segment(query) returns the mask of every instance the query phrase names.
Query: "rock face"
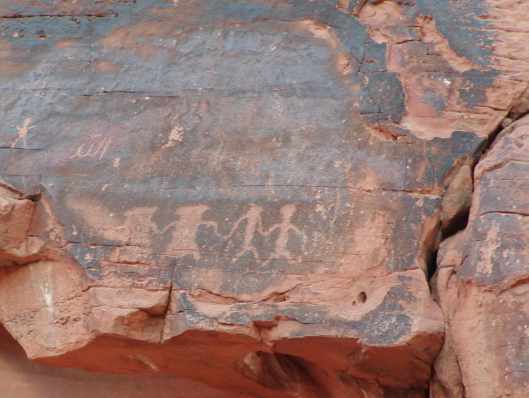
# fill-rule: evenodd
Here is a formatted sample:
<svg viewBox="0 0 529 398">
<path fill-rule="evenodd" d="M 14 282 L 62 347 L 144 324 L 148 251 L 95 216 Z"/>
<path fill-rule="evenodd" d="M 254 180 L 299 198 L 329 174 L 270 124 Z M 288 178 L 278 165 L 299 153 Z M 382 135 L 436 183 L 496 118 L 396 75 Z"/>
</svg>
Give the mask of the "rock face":
<svg viewBox="0 0 529 398">
<path fill-rule="evenodd" d="M 80 394 L 109 386 L 117 396 L 135 396 L 135 382 L 148 385 L 141 396 L 164 397 L 177 388 L 184 396 L 247 397 L 510 397 L 527 395 L 525 288 L 526 197 L 524 172 L 529 121 L 521 118 L 496 137 L 502 126 L 526 113 L 528 72 L 521 53 L 529 32 L 520 16 L 529 11 L 529 5 L 506 0 L 416 1 L 241 0 L 0 1 L 0 321 L 5 329 L 5 363 L 20 363 L 17 372 L 5 366 L 7 377 L 37 373 L 34 390 L 22 382 L 4 393 L 24 397 L 72 395 L 45 378 L 50 375 L 78 387 Z M 17 343 L 37 365 L 23 362 Z M 83 369 L 74 371 L 54 369 L 49 366 Z M 82 370 L 108 373 L 87 376 Z"/>
<path fill-rule="evenodd" d="M 526 397 L 529 393 L 528 377 L 529 367 L 527 349 L 529 330 L 527 302 L 527 282 L 529 273 L 526 252 L 528 228 L 529 200 L 527 193 L 526 173 L 529 162 L 529 119 L 525 117 L 514 123 L 500 134 L 491 149 L 479 163 L 475 172 L 475 192 L 468 228 L 441 244 L 439 260 L 440 266 L 436 286 L 448 325 L 445 349 L 437 361 L 439 380 L 434 397 Z"/>
</svg>

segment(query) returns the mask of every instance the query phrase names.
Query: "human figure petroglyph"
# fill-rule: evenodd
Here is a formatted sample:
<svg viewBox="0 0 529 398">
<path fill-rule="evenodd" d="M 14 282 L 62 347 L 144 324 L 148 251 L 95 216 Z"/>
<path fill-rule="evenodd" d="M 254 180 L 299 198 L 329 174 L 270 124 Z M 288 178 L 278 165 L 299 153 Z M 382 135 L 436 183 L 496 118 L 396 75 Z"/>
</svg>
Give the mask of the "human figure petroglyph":
<svg viewBox="0 0 529 398">
<path fill-rule="evenodd" d="M 104 137 L 100 134 L 95 134 L 89 138 L 88 142 L 83 143 L 78 147 L 74 153 L 70 158 L 71 159 L 96 158 L 102 160 L 105 154 L 110 146 L 112 142 L 112 137 Z"/>
<path fill-rule="evenodd" d="M 292 231 L 302 237 L 302 241 L 304 236 L 303 232 L 292 223 L 292 219 L 297 210 L 295 204 L 287 204 L 281 207 L 280 211 L 281 219 L 280 223 L 272 225 L 268 230 L 264 229 L 262 218 L 263 209 L 259 205 L 251 204 L 247 212 L 236 221 L 230 232 L 225 238 L 227 240 L 231 239 L 235 233 L 245 221 L 246 223 L 244 229 L 242 246 L 235 258 L 239 258 L 247 252 L 251 252 L 258 261 L 259 259 L 258 249 L 252 244 L 257 233 L 265 237 L 270 237 L 274 232 L 278 231 L 278 235 L 275 244 L 274 252 L 269 257 L 267 261 L 274 259 L 285 258 L 291 258 L 292 256 L 288 248 L 289 233 Z"/>
<path fill-rule="evenodd" d="M 238 254 L 236 255 L 237 259 L 249 251 L 257 260 L 259 257 L 257 250 L 253 245 L 252 241 L 257 233 L 265 235 L 263 228 L 261 215 L 263 211 L 261 207 L 254 204 L 251 204 L 247 212 L 236 221 L 229 234 L 225 239 L 228 240 L 232 238 L 243 222 L 246 222 L 243 236 L 244 236 L 242 247 Z"/>
<path fill-rule="evenodd" d="M 129 243 L 145 246 L 149 246 L 152 238 L 152 233 L 160 233 L 158 226 L 153 222 L 152 218 L 157 208 L 135 208 L 125 212 L 125 219 L 123 227 L 129 234 Z"/>
<path fill-rule="evenodd" d="M 170 228 L 174 227 L 170 243 L 167 250 L 170 254 L 177 254 L 172 252 L 180 252 L 182 251 L 189 252 L 195 260 L 200 259 L 200 251 L 196 241 L 198 230 L 201 225 L 211 226 L 214 230 L 214 232 L 218 234 L 218 227 L 216 223 L 211 221 L 204 221 L 203 216 L 206 211 L 209 210 L 209 206 L 205 205 L 196 205 L 192 206 L 186 206 L 178 207 L 175 213 L 177 217 L 176 221 L 171 223 L 164 228 L 164 232 Z"/>
<path fill-rule="evenodd" d="M 196 260 L 201 260 L 204 250 L 219 252 L 230 245 L 237 245 L 234 256 L 236 260 L 249 253 L 265 265 L 270 261 L 276 259 L 294 259 L 288 245 L 293 233 L 297 236 L 304 246 L 305 239 L 303 231 L 292 223 L 298 208 L 293 204 L 285 204 L 279 209 L 280 221 L 266 228 L 263 222 L 264 209 L 256 204 L 250 204 L 243 213 L 233 224 L 229 232 L 223 233 L 218 221 L 205 220 L 205 213 L 210 210 L 210 206 L 204 204 L 180 206 L 174 210 L 174 218 L 162 227 L 153 218 L 159 209 L 155 207 L 137 207 L 128 209 L 122 214 L 114 214 L 104 206 L 75 199 L 73 209 L 81 209 L 86 221 L 106 239 L 117 240 L 140 247 L 153 249 L 156 242 L 162 239 L 167 242 L 163 254 L 174 256 L 191 256 Z M 259 251 L 257 243 L 266 239 L 271 247 L 266 258 Z"/>
<path fill-rule="evenodd" d="M 31 126 L 32 119 L 30 118 L 26 118 L 21 126 L 16 126 L 17 130 L 17 137 L 13 142 L 11 145 L 11 148 L 15 148 L 17 144 L 21 141 L 22 141 L 25 145 L 27 136 L 30 130 L 34 128 L 36 126 Z"/>
<path fill-rule="evenodd" d="M 264 210 L 261 206 L 251 203 L 245 213 L 236 220 L 228 233 L 224 235 L 220 232 L 218 223 L 214 221 L 204 220 L 204 213 L 210 209 L 208 205 L 179 206 L 174 213 L 178 219 L 156 233 L 166 233 L 170 228 L 174 228 L 171 234 L 171 240 L 166 250 L 167 254 L 178 255 L 184 252 L 191 255 L 196 261 L 202 257 L 196 239 L 201 227 L 210 227 L 215 235 L 226 244 L 231 243 L 238 232 L 242 232 L 242 242 L 240 248 L 235 255 L 236 260 L 248 253 L 253 254 L 256 260 L 262 260 L 255 245 L 254 241 L 257 234 L 269 239 L 277 231 L 277 237 L 274 243 L 274 249 L 266 261 L 282 258 L 293 258 L 288 248 L 289 233 L 294 232 L 304 240 L 304 233 L 293 224 L 292 220 L 297 210 L 295 205 L 289 204 L 282 206 L 280 210 L 281 222 L 272 225 L 269 229 L 265 229 L 262 218 Z"/>
<path fill-rule="evenodd" d="M 153 220 L 157 208 L 135 208 L 125 212 L 125 220 L 122 226 L 129 234 L 129 239 L 131 243 L 139 244 L 143 246 L 149 246 L 153 236 L 159 236 L 167 233 L 174 228 L 174 230 L 171 235 L 171 242 L 169 246 L 169 250 L 173 249 L 178 252 L 183 251 L 190 251 L 194 257 L 200 258 L 199 249 L 195 240 L 199 226 L 210 226 L 214 228 L 215 233 L 217 233 L 217 223 L 203 220 L 203 215 L 210 207 L 206 205 L 194 205 L 178 207 L 175 212 L 176 220 L 160 228 Z"/>
<path fill-rule="evenodd" d="M 303 232 L 292 223 L 292 219 L 297 210 L 296 206 L 293 204 L 288 204 L 281 207 L 280 211 L 281 217 L 281 222 L 272 226 L 267 233 L 268 236 L 277 230 L 279 233 L 275 245 L 275 251 L 269 259 L 275 259 L 283 257 L 287 258 L 291 258 L 291 254 L 287 247 L 289 238 L 289 233 L 292 231 L 300 236 L 304 238 Z"/>
</svg>

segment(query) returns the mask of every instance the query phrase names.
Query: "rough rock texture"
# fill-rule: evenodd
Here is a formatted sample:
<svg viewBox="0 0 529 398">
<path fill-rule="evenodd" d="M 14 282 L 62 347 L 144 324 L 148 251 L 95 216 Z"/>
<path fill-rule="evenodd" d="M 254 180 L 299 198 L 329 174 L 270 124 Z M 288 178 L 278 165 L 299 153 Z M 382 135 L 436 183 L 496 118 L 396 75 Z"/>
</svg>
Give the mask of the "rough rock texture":
<svg viewBox="0 0 529 398">
<path fill-rule="evenodd" d="M 52 368 L 28 361 L 23 351 L 3 328 L 0 332 L 0 376 L 2 380 L 0 387 L 0 396 L 8 398 L 55 398 L 65 397 L 88 398 L 98 397 L 121 398 L 202 398 L 206 397 L 223 398 L 244 398 L 248 395 L 215 389 L 188 379 L 170 377 L 156 377 L 145 375 L 117 375 L 91 374 L 84 371 Z"/>
<path fill-rule="evenodd" d="M 479 163 L 475 171 L 475 191 L 468 226 L 464 231 L 445 241 L 441 246 L 439 261 L 440 266 L 436 286 L 448 325 L 445 347 L 436 364 L 436 372 L 439 376 L 433 397 L 526 397 L 529 393 L 529 361 L 527 349 L 529 336 L 529 311 L 527 297 L 529 274 L 527 253 L 529 202 L 527 179 L 529 160 L 529 118 L 525 117 L 514 123 L 499 135 L 491 149 Z"/>
<path fill-rule="evenodd" d="M 520 16 L 529 11 L 529 5 L 511 0 L 417 1 L 238 0 L 0 1 L 0 322 L 31 359 L 50 365 L 110 373 L 132 374 L 152 380 L 151 397 L 172 386 L 204 396 L 282 397 L 478 397 L 523 396 L 529 362 L 524 356 L 524 195 L 524 121 L 517 121 L 501 134 L 484 159 L 477 160 L 502 125 L 526 113 L 528 72 L 521 55 L 529 28 Z M 133 383 L 124 376 L 102 376 L 86 383 Z M 68 373 L 37 367 L 38 371 L 69 379 Z"/>
</svg>

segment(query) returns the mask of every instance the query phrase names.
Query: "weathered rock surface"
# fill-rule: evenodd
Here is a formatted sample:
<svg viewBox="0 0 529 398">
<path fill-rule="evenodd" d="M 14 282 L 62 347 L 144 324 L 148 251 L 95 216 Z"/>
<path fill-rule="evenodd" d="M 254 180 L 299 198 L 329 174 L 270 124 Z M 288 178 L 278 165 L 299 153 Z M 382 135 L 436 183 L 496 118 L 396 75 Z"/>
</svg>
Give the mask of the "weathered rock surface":
<svg viewBox="0 0 529 398">
<path fill-rule="evenodd" d="M 527 69 L 517 58 L 529 33 L 524 20 L 509 28 L 529 6 L 515 1 L 312 1 L 218 0 L 56 1 L 0 1 L 0 321 L 29 357 L 46 364 L 101 372 L 179 377 L 183 391 L 196 389 L 197 396 L 228 396 L 283 397 L 414 397 L 433 396 L 495 397 L 525 391 L 523 294 L 524 266 L 523 182 L 524 122 L 515 122 L 482 161 L 473 166 L 506 117 L 517 118 L 527 111 Z M 440 237 L 442 241 L 434 296 L 428 286 Z M 180 381 L 155 379 L 150 397 Z M 469 227 L 454 236 L 472 204 Z"/>
<path fill-rule="evenodd" d="M 28 398 L 61 397 L 91 398 L 98 396 L 113 398 L 202 398 L 206 397 L 225 398 L 242 398 L 248 396 L 235 392 L 215 389 L 188 379 L 169 377 L 158 377 L 147 375 L 116 375 L 96 373 L 91 374 L 84 371 L 54 368 L 31 362 L 26 358 L 24 352 L 3 328 L 0 332 L 0 376 L 2 380 L 0 384 L 0 396 L 10 398 Z"/>
<path fill-rule="evenodd" d="M 516 122 L 500 133 L 491 149 L 479 163 L 475 171 L 475 191 L 468 227 L 461 233 L 442 244 L 439 259 L 440 268 L 436 285 L 448 324 L 445 348 L 437 363 L 439 380 L 434 397 L 526 397 L 529 393 L 529 363 L 527 351 L 529 332 L 529 323 L 527 303 L 527 282 L 529 278 L 527 255 L 529 200 L 527 193 L 527 168 L 529 164 L 529 119 L 525 117 Z"/>
</svg>

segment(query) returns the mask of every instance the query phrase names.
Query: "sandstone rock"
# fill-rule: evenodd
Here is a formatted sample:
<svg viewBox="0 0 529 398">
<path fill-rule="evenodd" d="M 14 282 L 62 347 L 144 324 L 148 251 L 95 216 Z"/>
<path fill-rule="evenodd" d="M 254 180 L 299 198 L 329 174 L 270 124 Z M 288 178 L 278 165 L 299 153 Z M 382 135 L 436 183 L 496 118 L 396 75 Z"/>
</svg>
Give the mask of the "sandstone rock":
<svg viewBox="0 0 529 398">
<path fill-rule="evenodd" d="M 465 226 L 460 224 L 465 222 L 472 202 L 472 188 L 473 184 L 472 177 L 472 169 L 471 165 L 467 163 L 457 167 L 450 179 L 443 197 L 441 208 L 441 223 L 444 235 L 449 235 L 455 230 Z"/>
<path fill-rule="evenodd" d="M 18 192 L 8 186 L 4 186 L 0 185 L 0 264 L 3 266 L 13 266 L 31 262 L 37 259 L 43 247 L 43 241 L 36 237 L 28 236 L 34 209 L 34 203 L 30 200 L 24 197 Z"/>
<path fill-rule="evenodd" d="M 262 397 L 421 397 L 429 392 L 435 396 L 483 396 L 485 387 L 467 387 L 484 375 L 495 375 L 495 385 L 481 384 L 498 394 L 506 384 L 493 357 L 479 369 L 473 362 L 485 346 L 486 329 L 476 331 L 475 319 L 489 320 L 494 294 L 489 285 L 508 290 L 524 278 L 523 263 L 517 272 L 495 264 L 488 239 L 501 246 L 501 227 L 522 235 L 523 225 L 506 218 L 505 223 L 478 226 L 480 206 L 523 200 L 523 186 L 486 180 L 503 160 L 523 157 L 523 136 L 513 144 L 498 144 L 478 165 L 473 196 L 471 171 L 477 158 L 506 116 L 517 117 L 526 110 L 527 68 L 515 59 L 527 34 L 507 27 L 514 16 L 523 15 L 527 5 L 502 0 L 474 1 L 305 1 L 227 0 L 39 2 L 22 0 L 0 3 L 0 179 L 0 321 L 30 358 L 51 365 L 111 373 L 172 376 L 203 383 L 229 394 Z M 442 243 L 434 292 L 443 311 L 434 300 L 429 284 L 441 229 L 445 238 L 467 213 L 473 197 L 469 228 Z M 475 271 L 483 256 L 488 256 L 489 274 Z M 503 183 L 508 199 L 494 191 Z M 432 378 L 432 364 L 444 344 Z M 518 131 L 523 122 L 514 122 L 509 131 Z"/>
<path fill-rule="evenodd" d="M 528 117 L 519 120 L 500 133 L 491 149 L 478 164 L 475 173 L 475 191 L 469 224 L 464 234 L 458 237 L 458 247 L 454 251 L 454 243 L 447 242 L 444 256 L 440 258 L 441 271 L 438 280 L 438 288 L 448 327 L 445 347 L 446 355 L 441 355 L 436 366 L 441 386 L 451 389 L 459 384 L 447 379 L 448 373 L 460 369 L 459 375 L 451 375 L 453 381 L 459 378 L 464 394 L 460 388 L 448 394 L 434 393 L 433 397 L 526 397 L 528 392 L 526 371 L 529 363 L 526 357 L 527 322 L 525 288 L 528 274 L 524 243 L 528 230 L 525 221 L 528 205 L 525 182 L 526 167 L 529 157 L 527 150 L 529 131 Z"/>
<path fill-rule="evenodd" d="M 245 398 L 249 397 L 240 393 L 215 389 L 188 379 L 137 375 L 116 375 L 84 372 L 79 370 L 54 368 L 31 362 L 26 358 L 24 352 L 2 327 L 0 331 L 0 376 L 3 380 L 0 384 L 0 393 L 2 397 L 31 398 L 54 397 L 66 397 L 91 398 L 95 395 L 113 398 L 175 398 L 202 398 L 206 397 L 225 398 Z"/>
</svg>

